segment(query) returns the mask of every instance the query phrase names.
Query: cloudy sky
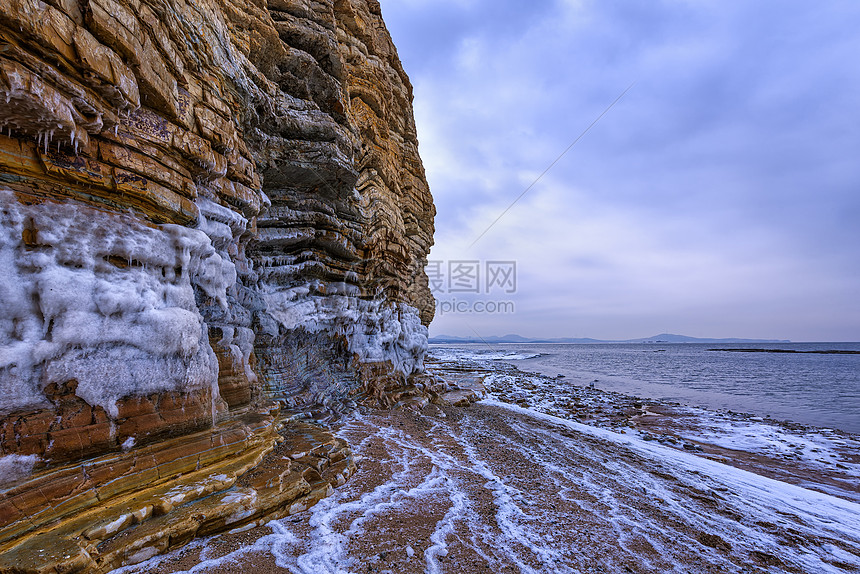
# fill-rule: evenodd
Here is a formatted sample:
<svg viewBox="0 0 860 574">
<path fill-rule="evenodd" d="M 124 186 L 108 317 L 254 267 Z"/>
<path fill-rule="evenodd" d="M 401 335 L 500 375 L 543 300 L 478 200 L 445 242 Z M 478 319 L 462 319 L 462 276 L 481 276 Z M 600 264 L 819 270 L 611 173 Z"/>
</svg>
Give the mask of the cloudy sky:
<svg viewBox="0 0 860 574">
<path fill-rule="evenodd" d="M 381 0 L 383 14 L 414 87 L 420 149 L 437 207 L 435 265 L 438 306 L 430 334 L 629 338 L 668 332 L 704 337 L 784 338 L 799 341 L 860 341 L 860 2 L 775 0 Z M 515 294 L 500 280 L 487 286 L 489 261 L 517 261 Z M 629 91 L 495 224 L 491 225 L 631 84 Z M 479 295 L 453 291 L 475 287 L 469 266 L 460 262 L 480 261 Z M 512 302 L 515 312 L 476 312 L 475 305 L 502 306 Z"/>
</svg>

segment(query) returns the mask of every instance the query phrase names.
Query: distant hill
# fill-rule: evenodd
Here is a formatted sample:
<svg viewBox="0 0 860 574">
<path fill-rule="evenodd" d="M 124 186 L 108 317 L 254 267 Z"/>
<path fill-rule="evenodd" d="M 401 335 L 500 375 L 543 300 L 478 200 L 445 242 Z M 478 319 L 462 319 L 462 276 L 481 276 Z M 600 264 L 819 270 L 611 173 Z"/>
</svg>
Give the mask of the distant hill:
<svg viewBox="0 0 860 574">
<path fill-rule="evenodd" d="M 528 338 L 515 334 L 510 334 L 502 336 L 490 336 L 481 338 L 473 337 L 461 337 L 446 335 L 440 335 L 429 338 L 429 342 L 434 344 L 455 343 L 570 343 L 577 344 L 600 343 L 695 343 L 715 344 L 736 343 L 791 343 L 789 340 L 729 338 L 699 338 L 681 335 L 663 333 L 655 336 L 645 338 L 622 340 L 602 340 L 590 338 L 550 338 L 546 339 L 534 338 Z"/>
<path fill-rule="evenodd" d="M 664 333 L 649 338 L 629 340 L 623 342 L 638 343 L 648 343 L 652 342 L 657 343 L 661 342 L 670 343 L 790 343 L 790 340 L 762 339 L 726 338 L 700 338 Z"/>
</svg>

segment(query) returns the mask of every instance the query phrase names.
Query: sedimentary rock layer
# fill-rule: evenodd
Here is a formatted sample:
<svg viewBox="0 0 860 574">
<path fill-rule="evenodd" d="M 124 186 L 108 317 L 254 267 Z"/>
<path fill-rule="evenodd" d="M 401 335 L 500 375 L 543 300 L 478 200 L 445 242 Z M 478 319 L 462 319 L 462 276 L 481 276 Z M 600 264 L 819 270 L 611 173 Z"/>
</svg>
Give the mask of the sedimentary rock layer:
<svg viewBox="0 0 860 574">
<path fill-rule="evenodd" d="M 366 400 L 390 404 L 433 385 L 421 372 L 433 302 L 423 270 L 432 240 L 434 210 L 418 154 L 409 83 L 374 0 L 7 0 L 0 5 L 0 438 L 0 508 L 4 508 L 2 534 L 26 513 L 10 493 L 47 472 L 109 454 L 132 454 L 202 432 L 210 437 L 247 416 L 268 416 L 272 401 L 279 403 L 282 415 L 308 413 L 321 418 Z"/>
<path fill-rule="evenodd" d="M 273 417 L 248 416 L 208 431 L 180 437 L 141 449 L 94 458 L 83 464 L 61 466 L 44 472 L 8 491 L 8 502 L 0 503 L 0 522 L 9 524 L 0 531 L 0 572 L 98 572 L 141 561 L 183 544 L 195 536 L 258 525 L 278 517 L 303 511 L 344 483 L 356 469 L 353 457 L 346 442 L 315 426 L 294 422 L 278 433 Z"/>
</svg>

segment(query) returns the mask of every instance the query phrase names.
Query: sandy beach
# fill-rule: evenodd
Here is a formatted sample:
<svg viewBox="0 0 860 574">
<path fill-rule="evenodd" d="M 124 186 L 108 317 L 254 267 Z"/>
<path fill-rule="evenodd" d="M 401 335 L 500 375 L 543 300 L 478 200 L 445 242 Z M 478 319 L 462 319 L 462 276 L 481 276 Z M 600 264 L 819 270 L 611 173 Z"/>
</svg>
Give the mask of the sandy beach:
<svg viewBox="0 0 860 574">
<path fill-rule="evenodd" d="M 645 438 L 641 432 L 625 432 L 580 423 L 491 399 L 466 407 L 426 407 L 420 412 L 408 410 L 358 412 L 336 424 L 337 434 L 349 441 L 359 458 L 358 470 L 349 482 L 309 511 L 251 530 L 195 541 L 178 551 L 117 572 L 212 572 L 376 573 L 425 572 L 547 572 L 574 573 L 619 572 L 842 573 L 860 570 L 860 504 L 831 494 L 765 476 L 791 473 L 785 461 L 782 470 L 762 472 L 767 462 L 753 454 L 732 466 L 711 459 L 726 455 Z M 799 483 L 809 483 L 817 474 L 796 461 Z"/>
</svg>

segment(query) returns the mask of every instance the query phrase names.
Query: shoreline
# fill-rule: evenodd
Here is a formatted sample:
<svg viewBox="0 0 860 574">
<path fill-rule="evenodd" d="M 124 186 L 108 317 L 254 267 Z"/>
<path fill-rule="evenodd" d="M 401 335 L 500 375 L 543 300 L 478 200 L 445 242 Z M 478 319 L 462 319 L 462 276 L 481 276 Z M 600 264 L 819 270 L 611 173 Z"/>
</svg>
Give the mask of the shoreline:
<svg viewBox="0 0 860 574">
<path fill-rule="evenodd" d="M 498 400 L 561 418 L 623 433 L 635 433 L 646 441 L 654 441 L 689 453 L 772 478 L 860 503 L 860 434 L 729 410 L 717 410 L 585 386 L 567 385 L 562 393 L 555 393 L 556 387 L 567 379 L 522 370 L 510 361 L 476 362 L 472 363 L 472 369 L 486 373 L 487 393 Z M 441 361 L 433 367 L 444 372 L 451 363 Z"/>
<path fill-rule="evenodd" d="M 856 355 L 839 352 L 818 353 L 823 350 L 860 352 L 860 343 L 842 344 L 813 344 L 799 343 L 785 348 L 798 353 L 768 353 L 707 352 L 713 347 L 705 344 L 631 345 L 540 344 L 468 345 L 457 346 L 431 345 L 429 353 L 444 360 L 459 359 L 511 364 L 520 369 L 553 377 L 563 376 L 569 383 L 588 386 L 592 381 L 600 388 L 648 399 L 657 399 L 720 411 L 748 412 L 753 415 L 820 428 L 836 429 L 860 435 L 860 404 L 856 400 L 860 391 Z M 719 350 L 732 351 L 732 345 L 724 345 Z"/>
<path fill-rule="evenodd" d="M 791 408 L 792 412 L 786 412 L 784 406 L 776 406 L 766 403 L 753 406 L 746 403 L 753 397 L 749 397 L 707 389 L 695 390 L 659 384 L 647 381 L 637 383 L 643 388 L 627 390 L 625 379 L 600 373 L 576 372 L 560 373 L 555 369 L 541 365 L 522 365 L 520 360 L 505 363 L 525 372 L 556 379 L 565 380 L 576 386 L 589 386 L 589 382 L 593 381 L 599 389 L 648 401 L 661 402 L 665 404 L 754 419 L 760 419 L 799 429 L 824 430 L 860 436 L 860 428 L 843 428 L 845 415 L 840 415 L 840 421 L 821 421 L 821 412 L 811 413 L 809 409 L 799 408 Z M 756 412 L 750 412 L 750 408 L 757 408 Z"/>
</svg>

